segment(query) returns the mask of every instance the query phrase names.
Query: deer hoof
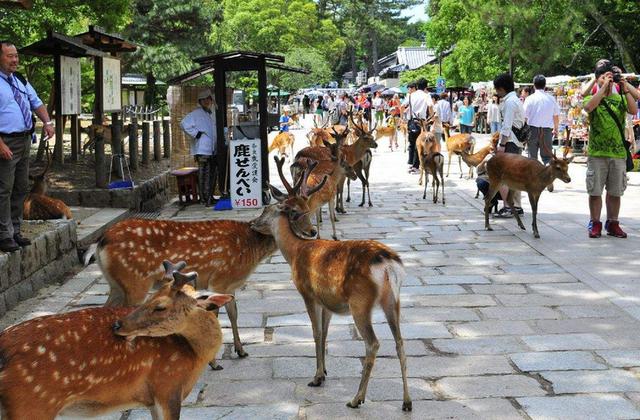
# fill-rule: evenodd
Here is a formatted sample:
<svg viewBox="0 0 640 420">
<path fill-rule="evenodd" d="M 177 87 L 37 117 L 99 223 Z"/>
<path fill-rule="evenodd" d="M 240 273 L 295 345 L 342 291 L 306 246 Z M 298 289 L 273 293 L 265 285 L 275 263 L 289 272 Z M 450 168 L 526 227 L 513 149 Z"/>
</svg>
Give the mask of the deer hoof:
<svg viewBox="0 0 640 420">
<path fill-rule="evenodd" d="M 332 234 L 332 239 L 336 241 L 338 241 L 338 240 L 337 236 L 333 235 Z"/>
<path fill-rule="evenodd" d="M 245 358 L 250 355 L 242 349 L 236 349 L 236 352 L 239 358 Z"/>
<path fill-rule="evenodd" d="M 402 411 L 412 411 L 412 401 L 404 401 L 402 407 Z"/>
<path fill-rule="evenodd" d="M 321 377 L 315 378 L 309 383 L 308 384 L 309 387 L 317 387 L 321 386 L 325 379 L 325 377 L 323 376 Z"/>
<path fill-rule="evenodd" d="M 352 401 L 347 403 L 346 405 L 351 408 L 357 409 L 360 405 L 364 403 L 364 399 L 356 398 Z"/>
<path fill-rule="evenodd" d="M 209 363 L 209 367 L 210 366 L 212 370 L 217 371 L 223 370 L 223 367 L 215 362 L 214 363 L 213 361 Z"/>
<path fill-rule="evenodd" d="M 493 228 L 489 226 L 486 226 L 486 230 L 489 231 L 493 231 Z"/>
<path fill-rule="evenodd" d="M 372 203 L 370 201 L 368 204 L 369 207 L 373 207 Z"/>
<path fill-rule="evenodd" d="M 364 203 L 362 203 L 357 206 L 361 207 L 364 207 Z"/>
<path fill-rule="evenodd" d="M 540 237 L 539 233 L 538 232 L 534 232 L 534 238 L 535 238 L 539 239 Z"/>
</svg>

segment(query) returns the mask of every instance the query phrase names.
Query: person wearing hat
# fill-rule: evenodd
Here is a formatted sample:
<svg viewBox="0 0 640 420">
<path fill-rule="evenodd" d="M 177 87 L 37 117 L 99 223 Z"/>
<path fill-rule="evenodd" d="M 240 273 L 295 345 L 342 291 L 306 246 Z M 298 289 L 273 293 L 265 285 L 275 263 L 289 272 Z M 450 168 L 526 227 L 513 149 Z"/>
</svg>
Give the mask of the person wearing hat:
<svg viewBox="0 0 640 420">
<path fill-rule="evenodd" d="M 199 169 L 198 176 L 198 185 L 201 201 L 204 205 L 209 206 L 213 204 L 213 189 L 215 185 L 217 170 L 216 147 L 217 142 L 216 127 L 216 117 L 213 111 L 213 106 L 214 102 L 212 93 L 210 89 L 203 89 L 198 94 L 198 99 L 199 107 L 187 114 L 181 122 L 181 126 L 184 132 L 192 139 L 191 146 L 191 153 L 198 164 Z"/>
</svg>

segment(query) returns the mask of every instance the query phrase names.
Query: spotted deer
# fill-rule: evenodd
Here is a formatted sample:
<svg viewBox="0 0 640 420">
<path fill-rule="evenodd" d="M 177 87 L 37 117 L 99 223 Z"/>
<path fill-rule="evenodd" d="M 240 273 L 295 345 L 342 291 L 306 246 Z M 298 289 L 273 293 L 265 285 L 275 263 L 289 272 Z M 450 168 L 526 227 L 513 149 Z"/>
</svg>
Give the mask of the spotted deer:
<svg viewBox="0 0 640 420">
<path fill-rule="evenodd" d="M 355 409 L 364 403 L 367 387 L 379 346 L 372 324 L 372 311 L 377 305 L 383 309 L 395 341 L 403 379 L 403 411 L 411 411 L 412 405 L 407 383 L 406 360 L 400 329 L 400 290 L 405 273 L 402 262 L 398 254 L 382 243 L 368 240 L 348 241 L 312 240 L 312 234 L 306 235 L 305 239 L 295 234 L 290 223 L 291 212 L 300 210 L 291 207 L 291 202 L 306 201 L 307 197 L 280 175 L 287 194 L 270 185 L 272 195 L 280 204 L 271 208 L 252 223 L 254 227 L 265 234 L 272 234 L 285 259 L 291 265 L 293 281 L 304 301 L 311 321 L 316 351 L 316 374 L 308 385 L 314 387 L 322 385 L 326 378 L 325 357 L 326 340 L 332 314 L 351 314 L 359 333 L 365 342 L 366 352 L 359 388 L 355 396 L 347 405 Z"/>
<path fill-rule="evenodd" d="M 426 122 L 421 120 L 422 130 L 416 140 L 416 151 L 418 154 L 420 165 L 420 176 L 418 184 L 422 185 L 424 174 L 424 184 L 423 199 L 426 199 L 426 195 L 428 184 L 428 178 L 430 173 L 432 176 L 433 203 L 437 203 L 438 199 L 438 192 L 442 184 L 442 204 L 445 205 L 444 179 L 443 174 L 444 158 L 441 152 L 440 142 L 436 138 L 434 134 L 426 129 Z"/>
<path fill-rule="evenodd" d="M 154 419 L 176 420 L 180 418 L 181 403 L 191 391 L 206 365 L 218 352 L 222 343 L 222 332 L 216 316 L 211 310 L 216 309 L 233 299 L 232 295 L 215 295 L 198 300 L 183 291 L 181 286 L 197 277 L 195 273 L 173 273 L 174 280 L 164 285 L 140 308 L 92 308 L 61 314 L 39 317 L 8 328 L 0 334 L 0 402 L 3 420 L 37 419 L 42 420 L 53 420 L 58 414 L 88 417 L 136 407 L 149 407 Z"/>
<path fill-rule="evenodd" d="M 489 231 L 493 230 L 489 223 L 489 213 L 492 206 L 491 201 L 502 185 L 509 187 L 509 193 L 507 200 L 509 207 L 513 208 L 513 190 L 527 191 L 532 211 L 532 225 L 534 237 L 540 238 L 537 226 L 537 210 L 539 198 L 542 192 L 549 185 L 557 178 L 566 183 L 572 182 L 568 172 L 568 166 L 574 157 L 567 159 L 563 158 L 559 159 L 554 155 L 550 163 L 546 166 L 535 159 L 530 159 L 520 155 L 508 153 L 499 153 L 487 161 L 486 166 L 489 182 L 489 189 L 485 199 L 485 228 Z M 526 230 L 518 212 L 513 212 L 516 218 L 519 228 Z"/>
<path fill-rule="evenodd" d="M 45 149 L 47 161 L 42 172 L 36 175 L 29 174 L 29 178 L 33 179 L 33 185 L 31 191 L 27 196 L 24 203 L 23 212 L 23 219 L 28 220 L 72 219 L 72 213 L 70 208 L 61 200 L 47 196 L 48 183 L 47 182 L 47 175 L 51 165 L 52 157 L 47 146 Z"/>
</svg>

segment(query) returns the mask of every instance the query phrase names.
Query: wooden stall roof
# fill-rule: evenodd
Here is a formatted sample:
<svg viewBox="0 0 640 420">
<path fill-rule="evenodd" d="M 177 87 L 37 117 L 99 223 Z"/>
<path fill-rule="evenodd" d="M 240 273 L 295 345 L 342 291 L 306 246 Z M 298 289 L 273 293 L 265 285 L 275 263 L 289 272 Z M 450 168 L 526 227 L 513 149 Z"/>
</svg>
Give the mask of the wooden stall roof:
<svg viewBox="0 0 640 420">
<path fill-rule="evenodd" d="M 81 39 L 83 43 L 99 50 L 110 53 L 123 52 L 133 52 L 137 50 L 137 45 L 125 40 L 120 34 L 109 33 L 99 26 L 90 25 L 87 32 L 76 35 L 76 38 Z"/>
<path fill-rule="evenodd" d="M 201 66 L 169 80 L 166 84 L 173 85 L 184 83 L 210 73 L 214 71 L 215 63 L 221 63 L 226 70 L 233 71 L 258 70 L 259 63 L 263 60 L 267 68 L 297 73 L 308 74 L 309 70 L 284 65 L 285 58 L 282 56 L 264 53 L 241 51 L 232 51 L 224 53 L 197 58 L 193 60 Z"/>
<path fill-rule="evenodd" d="M 47 37 L 28 46 L 21 48 L 20 52 L 24 54 L 38 56 L 48 56 L 61 55 L 73 57 L 102 56 L 106 56 L 106 53 L 83 44 L 79 39 L 63 35 L 52 31 L 47 31 Z"/>
</svg>

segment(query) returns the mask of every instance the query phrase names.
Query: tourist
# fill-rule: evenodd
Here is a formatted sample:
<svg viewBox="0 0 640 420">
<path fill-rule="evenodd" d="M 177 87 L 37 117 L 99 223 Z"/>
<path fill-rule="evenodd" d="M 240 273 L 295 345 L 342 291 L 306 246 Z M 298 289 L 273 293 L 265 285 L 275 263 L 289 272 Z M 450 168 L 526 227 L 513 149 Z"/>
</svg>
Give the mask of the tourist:
<svg viewBox="0 0 640 420">
<path fill-rule="evenodd" d="M 415 91 L 409 94 L 408 104 L 410 116 L 413 119 L 426 119 L 429 114 L 429 108 L 432 104 L 430 96 L 425 92 L 428 85 L 426 79 L 421 78 L 415 84 Z M 415 174 L 419 174 L 419 159 L 416 148 L 416 140 L 422 130 L 419 129 L 411 131 L 411 123 L 410 125 L 408 136 L 408 141 L 409 145 L 408 149 L 409 153 L 408 162 L 409 168 L 409 172 Z"/>
<path fill-rule="evenodd" d="M 497 95 L 493 95 L 492 99 L 488 107 L 487 118 L 488 122 L 490 126 L 491 134 L 493 134 L 500 130 L 501 116 L 500 105 L 500 99 Z"/>
<path fill-rule="evenodd" d="M 530 128 L 530 137 L 527 145 L 529 158 L 538 159 L 538 151 L 540 151 L 540 156 L 543 163 L 547 164 L 551 161 L 552 155 L 552 146 L 553 136 L 557 135 L 559 120 L 559 108 L 554 97 L 545 92 L 546 80 L 543 75 L 536 75 L 533 80 L 535 89 L 534 93 L 527 97 L 524 103 L 525 117 Z M 549 187 L 549 191 L 553 191 L 553 183 Z"/>
<path fill-rule="evenodd" d="M 445 92 L 439 95 L 438 99 L 434 108 L 434 113 L 440 118 L 442 127 L 441 140 L 445 139 L 444 133 L 446 133 L 448 138 L 449 133 L 448 130 L 452 123 L 452 113 L 451 106 L 448 100 L 448 94 Z"/>
<path fill-rule="evenodd" d="M 321 106 L 321 102 L 322 102 L 321 96 L 318 96 L 313 102 L 314 124 L 320 127 L 323 123 L 322 118 L 323 120 L 323 110 Z"/>
<path fill-rule="evenodd" d="M 306 93 L 303 97 L 302 101 L 303 109 L 303 119 L 306 118 L 306 114 L 309 114 L 310 112 L 310 99 L 308 95 Z"/>
<path fill-rule="evenodd" d="M 348 124 L 348 113 L 347 109 L 348 105 L 348 97 L 346 93 L 342 93 L 339 99 L 336 103 L 336 110 L 338 117 L 338 124 L 345 126 L 349 125 Z"/>
<path fill-rule="evenodd" d="M 377 91 L 372 102 L 372 106 L 375 113 L 375 124 L 382 126 L 384 119 L 384 101 L 381 95 L 381 91 Z"/>
<path fill-rule="evenodd" d="M 289 115 L 289 110 L 285 107 L 281 116 L 279 120 L 280 132 L 288 133 L 289 131 L 289 127 L 292 123 L 292 121 Z"/>
<path fill-rule="evenodd" d="M 493 83 L 497 94 L 501 99 L 503 103 L 503 108 L 502 112 L 503 116 L 500 132 L 500 137 L 497 150 L 498 153 L 507 153 L 522 154 L 523 144 L 516 136 L 514 129 L 520 130 L 525 125 L 524 109 L 522 104 L 515 92 L 515 88 L 513 79 L 511 75 L 507 73 L 499 74 L 495 79 Z M 521 207 L 521 196 L 520 191 L 513 191 L 513 208 L 508 208 L 507 197 L 509 191 L 507 187 L 500 187 L 500 193 L 505 205 L 499 212 L 499 217 L 511 217 L 516 210 L 520 214 L 524 213 Z"/>
<path fill-rule="evenodd" d="M 475 114 L 474 107 L 470 105 L 470 100 L 468 96 L 465 96 L 463 100 L 463 105 L 459 109 L 460 133 L 467 133 L 471 134 L 473 127 L 475 123 Z"/>
<path fill-rule="evenodd" d="M 0 41 L 0 106 L 0 251 L 13 252 L 31 244 L 30 240 L 22 236 L 21 229 L 24 201 L 28 193 L 29 152 L 35 128 L 33 114 L 37 115 L 44 124 L 44 130 L 49 139 L 55 135 L 53 124 L 43 103 L 32 86 L 17 71 L 19 60 L 17 49 L 11 42 Z"/>
<path fill-rule="evenodd" d="M 638 110 L 634 95 L 636 91 L 622 76 L 619 83 L 614 82 L 614 75 L 610 63 L 605 63 L 595 68 L 595 85 L 597 85 L 597 92 L 584 98 L 584 110 L 589 113 L 589 135 L 586 182 L 589 199 L 590 221 L 588 229 L 589 238 L 600 238 L 602 229 L 601 217 L 602 203 L 602 192 L 606 185 L 606 197 L 607 219 L 605 226 L 608 235 L 625 239 L 627 235 L 620 227 L 618 218 L 622 196 L 626 188 L 627 183 L 626 166 L 626 156 L 623 129 L 626 113 L 635 114 Z M 616 84 L 618 89 L 613 89 Z"/>
<path fill-rule="evenodd" d="M 197 97 L 199 106 L 184 117 L 180 124 L 184 132 L 192 139 L 191 144 L 191 153 L 198 164 L 198 185 L 201 203 L 207 206 L 213 205 L 213 195 L 216 183 L 217 167 L 216 150 L 217 144 L 216 121 L 216 116 L 213 110 L 214 99 L 210 89 L 204 89 L 199 92 Z"/>
</svg>

